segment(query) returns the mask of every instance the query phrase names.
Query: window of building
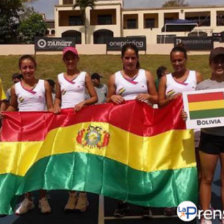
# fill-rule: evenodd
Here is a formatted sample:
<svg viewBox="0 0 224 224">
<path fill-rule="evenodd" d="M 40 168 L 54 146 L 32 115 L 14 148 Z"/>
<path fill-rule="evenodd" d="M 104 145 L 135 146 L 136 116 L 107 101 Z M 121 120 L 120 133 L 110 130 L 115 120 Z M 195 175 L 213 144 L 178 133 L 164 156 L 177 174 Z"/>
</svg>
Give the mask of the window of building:
<svg viewBox="0 0 224 224">
<path fill-rule="evenodd" d="M 198 17 L 189 17 L 185 19 L 190 20 L 193 22 L 195 22 L 199 25 L 197 26 L 210 26 L 210 16 L 200 16 Z"/>
<path fill-rule="evenodd" d="M 69 16 L 69 26 L 75 26 L 84 25 L 82 20 L 81 16 Z"/>
<path fill-rule="evenodd" d="M 131 19 L 127 19 L 127 29 L 136 29 L 137 27 L 137 20 L 135 19 L 129 18 Z"/>
<path fill-rule="evenodd" d="M 210 26 L 211 24 L 211 12 L 207 11 L 203 12 L 189 12 L 185 13 L 185 19 L 188 20 L 192 20 L 190 21 L 195 22 L 199 25 L 197 26 Z"/>
<path fill-rule="evenodd" d="M 106 44 L 113 36 L 113 32 L 109 30 L 99 30 L 95 32 L 94 33 L 94 44 Z"/>
<path fill-rule="evenodd" d="M 217 26 L 224 26 L 224 12 L 217 12 Z"/>
<path fill-rule="evenodd" d="M 153 18 L 149 18 L 145 19 L 145 28 L 155 28 L 155 19 Z"/>
<path fill-rule="evenodd" d="M 63 4 L 73 4 L 73 0 L 63 0 Z"/>
<path fill-rule="evenodd" d="M 98 15 L 97 19 L 98 25 L 111 25 L 112 23 L 112 15 Z"/>
</svg>

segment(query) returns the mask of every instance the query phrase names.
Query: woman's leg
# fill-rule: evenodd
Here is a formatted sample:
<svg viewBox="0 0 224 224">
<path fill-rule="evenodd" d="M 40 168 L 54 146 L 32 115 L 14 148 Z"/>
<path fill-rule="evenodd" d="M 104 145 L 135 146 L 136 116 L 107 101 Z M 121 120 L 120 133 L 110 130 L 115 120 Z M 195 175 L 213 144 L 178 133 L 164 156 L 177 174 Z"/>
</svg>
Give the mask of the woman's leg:
<svg viewBox="0 0 224 224">
<path fill-rule="evenodd" d="M 51 208 L 48 201 L 47 196 L 47 191 L 45 190 L 40 190 L 40 197 L 39 204 L 39 208 L 42 214 L 46 214 L 51 212 Z"/>
<path fill-rule="evenodd" d="M 75 209 L 81 211 L 81 212 L 85 212 L 86 211 L 89 204 L 87 196 L 87 193 L 85 192 L 80 192 L 78 198 L 77 202 L 75 206 Z"/>
<path fill-rule="evenodd" d="M 21 215 L 26 213 L 30 210 L 34 208 L 34 204 L 32 198 L 32 196 L 30 192 L 29 192 L 25 194 L 24 197 L 23 201 L 22 201 L 17 209 L 16 208 L 15 214 L 17 215 Z"/>
<path fill-rule="evenodd" d="M 73 212 L 75 209 L 76 203 L 78 198 L 77 197 L 77 193 L 74 191 L 69 191 L 69 195 L 68 200 L 65 206 L 65 209 L 64 207 L 65 212 Z"/>
<path fill-rule="evenodd" d="M 205 152 L 201 151 L 199 152 L 200 162 L 201 177 L 200 188 L 200 199 L 201 209 L 203 210 L 207 210 L 210 208 L 211 196 L 211 186 L 214 175 L 215 170 L 218 158 L 219 158 L 219 155 L 213 154 L 203 153 Z"/>
</svg>

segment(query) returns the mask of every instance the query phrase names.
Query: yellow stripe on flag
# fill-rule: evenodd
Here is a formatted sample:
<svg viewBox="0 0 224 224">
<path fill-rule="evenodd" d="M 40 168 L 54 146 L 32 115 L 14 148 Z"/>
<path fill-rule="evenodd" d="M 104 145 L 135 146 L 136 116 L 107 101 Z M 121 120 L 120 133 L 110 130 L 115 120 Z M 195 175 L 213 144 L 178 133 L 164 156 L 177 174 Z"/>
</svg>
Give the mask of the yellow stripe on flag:
<svg viewBox="0 0 224 224">
<path fill-rule="evenodd" d="M 0 167 L 0 174 L 9 173 L 17 175 L 24 176 L 26 173 L 34 163 L 43 158 L 55 155 L 76 152 L 88 153 L 108 158 L 117 161 L 137 170 L 148 172 L 172 169 L 177 169 L 191 167 L 195 166 L 194 142 L 192 136 L 193 132 L 189 130 L 173 130 L 151 137 L 142 137 L 131 133 L 106 123 L 96 122 L 88 122 L 66 127 L 60 127 L 49 132 L 45 140 L 46 141 L 34 142 L 0 142 L 0 156 L 1 160 Z M 99 126 L 110 133 L 110 139 L 107 147 L 102 148 L 83 146 L 77 143 L 76 139 L 78 132 L 83 129 L 87 129 L 90 124 Z"/>
<path fill-rule="evenodd" d="M 224 109 L 224 100 L 215 100 L 213 101 L 209 101 L 197 102 L 189 103 L 189 111 L 207 110 L 214 109 Z"/>
</svg>

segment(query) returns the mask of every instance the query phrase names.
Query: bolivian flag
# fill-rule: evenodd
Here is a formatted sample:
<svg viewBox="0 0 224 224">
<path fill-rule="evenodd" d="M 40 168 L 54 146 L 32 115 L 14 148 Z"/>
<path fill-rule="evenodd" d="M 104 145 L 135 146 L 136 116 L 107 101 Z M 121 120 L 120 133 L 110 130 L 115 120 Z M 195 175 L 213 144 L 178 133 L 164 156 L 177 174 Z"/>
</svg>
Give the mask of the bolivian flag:
<svg viewBox="0 0 224 224">
<path fill-rule="evenodd" d="M 57 116 L 52 113 L 36 112 L 7 112 L 4 121 L 1 138 L 0 149 L 0 213 L 4 214 L 12 212 L 15 196 L 28 192 L 40 189 L 52 190 L 59 189 L 64 189 L 91 192 L 122 200 L 139 205 L 157 207 L 173 207 L 186 200 L 197 202 L 197 175 L 192 132 L 185 129 L 185 124 L 182 120 L 180 115 L 182 108 L 182 102 L 180 98 L 162 109 L 153 109 L 145 103 L 130 101 L 120 105 L 106 104 L 89 106 L 77 113 L 72 110 L 66 110 Z"/>
<path fill-rule="evenodd" d="M 220 91 L 220 92 L 201 93 L 199 94 L 190 94 L 187 96 L 188 98 L 189 107 L 190 119 L 199 119 L 215 117 L 223 117 L 224 115 L 224 93 Z"/>
</svg>

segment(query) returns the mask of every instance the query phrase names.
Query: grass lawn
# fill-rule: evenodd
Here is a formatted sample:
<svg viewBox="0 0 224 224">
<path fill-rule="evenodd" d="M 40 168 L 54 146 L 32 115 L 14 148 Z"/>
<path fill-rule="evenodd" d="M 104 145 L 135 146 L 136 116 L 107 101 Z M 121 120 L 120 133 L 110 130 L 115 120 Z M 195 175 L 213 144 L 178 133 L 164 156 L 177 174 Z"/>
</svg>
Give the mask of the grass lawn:
<svg viewBox="0 0 224 224">
<path fill-rule="evenodd" d="M 100 55 L 92 56 L 88 56 L 80 56 L 80 61 L 78 66 L 80 70 L 84 70 L 90 73 L 97 72 L 103 75 L 104 77 L 102 80 L 103 83 L 107 83 L 108 77 L 113 73 L 121 69 L 122 67 L 120 56 L 116 55 L 116 56 L 109 55 L 99 56 Z M 61 72 L 66 71 L 62 60 L 61 55 L 37 55 L 37 77 L 44 79 L 51 79 L 55 80 L 57 75 Z M 11 75 L 16 72 L 19 72 L 18 66 L 18 62 L 19 56 L 0 56 L 0 73 L 3 83 L 5 90 L 11 86 Z M 172 71 L 172 68 L 170 64 L 169 56 L 151 55 L 140 55 L 140 63 L 142 68 L 150 70 L 155 76 L 157 67 L 163 65 L 167 67 L 169 71 Z M 208 55 L 202 55 L 200 56 L 189 56 L 188 61 L 188 68 L 192 70 L 197 70 L 206 78 L 210 77 L 210 71 L 208 63 Z"/>
</svg>

